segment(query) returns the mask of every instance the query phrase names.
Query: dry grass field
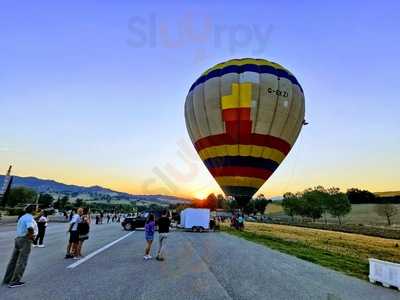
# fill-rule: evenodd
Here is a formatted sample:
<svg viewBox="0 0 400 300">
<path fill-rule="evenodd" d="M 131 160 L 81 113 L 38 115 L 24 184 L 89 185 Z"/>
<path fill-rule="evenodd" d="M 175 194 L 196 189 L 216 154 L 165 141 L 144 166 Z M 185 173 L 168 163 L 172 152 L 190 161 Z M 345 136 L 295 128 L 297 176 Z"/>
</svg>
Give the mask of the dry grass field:
<svg viewBox="0 0 400 300">
<path fill-rule="evenodd" d="M 265 213 L 269 215 L 273 215 L 283 213 L 283 209 L 281 205 L 282 204 L 274 203 L 270 203 L 266 208 Z"/>
<path fill-rule="evenodd" d="M 301 242 L 313 247 L 335 253 L 363 259 L 366 261 L 370 258 L 376 258 L 400 263 L 400 240 L 387 239 L 362 235 L 315 229 L 290 226 L 273 224 L 253 223 L 247 222 L 245 230 L 254 233 L 261 235 L 267 235 L 287 241 L 292 241 Z"/>
<path fill-rule="evenodd" d="M 375 258 L 400 263 L 400 240 L 388 239 L 376 237 L 332 231 L 273 224 L 246 222 L 244 231 L 239 231 L 231 228 L 225 223 L 221 228 L 222 230 L 245 239 L 264 245 L 271 248 L 329 268 L 354 276 L 364 279 L 368 279 L 368 258 Z"/>
</svg>

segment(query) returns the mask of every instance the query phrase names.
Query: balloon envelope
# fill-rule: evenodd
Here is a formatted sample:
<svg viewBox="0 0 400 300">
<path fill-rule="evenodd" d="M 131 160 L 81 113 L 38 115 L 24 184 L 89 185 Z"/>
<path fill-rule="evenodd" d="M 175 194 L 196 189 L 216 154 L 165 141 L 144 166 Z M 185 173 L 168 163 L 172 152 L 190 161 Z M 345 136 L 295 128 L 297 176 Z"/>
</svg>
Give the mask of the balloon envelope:
<svg viewBox="0 0 400 300">
<path fill-rule="evenodd" d="M 245 204 L 250 199 L 272 174 L 287 155 L 298 137 L 304 120 L 305 106 L 304 96 L 302 88 L 297 80 L 290 72 L 280 65 L 263 59 L 253 59 L 247 58 L 230 60 L 216 65 L 205 72 L 194 82 L 188 93 L 185 104 L 185 115 L 186 125 L 191 139 L 201 159 L 226 195 L 235 197 L 241 204 Z"/>
</svg>

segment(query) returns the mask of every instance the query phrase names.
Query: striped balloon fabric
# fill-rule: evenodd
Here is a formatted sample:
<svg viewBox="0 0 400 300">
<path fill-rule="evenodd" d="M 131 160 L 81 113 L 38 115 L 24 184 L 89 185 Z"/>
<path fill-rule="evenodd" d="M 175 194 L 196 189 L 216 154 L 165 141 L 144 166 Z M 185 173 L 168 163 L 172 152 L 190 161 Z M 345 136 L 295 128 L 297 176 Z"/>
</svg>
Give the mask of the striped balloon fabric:
<svg viewBox="0 0 400 300">
<path fill-rule="evenodd" d="M 191 139 L 200 157 L 226 195 L 235 197 L 241 204 L 245 204 L 250 199 L 272 174 L 289 152 L 298 137 L 304 120 L 305 106 L 303 90 L 296 78 L 287 70 L 280 65 L 263 59 L 247 59 L 235 59 L 215 65 L 200 76 L 191 87 L 187 96 L 185 104 L 185 115 L 186 125 Z"/>
</svg>

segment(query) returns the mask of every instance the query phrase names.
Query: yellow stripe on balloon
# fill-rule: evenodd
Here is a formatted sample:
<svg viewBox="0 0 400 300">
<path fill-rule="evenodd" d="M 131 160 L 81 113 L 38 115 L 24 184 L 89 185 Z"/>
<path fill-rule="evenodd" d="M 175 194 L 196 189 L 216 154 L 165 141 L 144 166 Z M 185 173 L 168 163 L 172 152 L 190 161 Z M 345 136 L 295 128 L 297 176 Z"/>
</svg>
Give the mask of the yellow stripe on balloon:
<svg viewBox="0 0 400 300">
<path fill-rule="evenodd" d="M 260 188 L 265 182 L 265 180 L 257 178 L 250 177 L 234 176 L 216 176 L 215 179 L 221 187 L 226 186 L 234 186 L 245 187 Z"/>
<path fill-rule="evenodd" d="M 218 151 L 216 155 L 218 156 L 222 156 L 224 155 L 220 155 L 224 152 L 223 147 L 226 147 L 226 150 L 225 155 L 232 156 L 237 156 L 239 152 L 239 145 L 237 144 L 235 145 L 229 145 L 221 146 L 209 147 L 211 148 L 215 148 L 219 147 L 218 148 L 217 152 Z"/>
<path fill-rule="evenodd" d="M 239 102 L 239 84 L 235 83 L 233 83 L 231 87 L 231 89 L 232 93 L 230 95 L 226 95 L 222 96 L 221 101 L 222 106 L 222 110 L 232 108 L 238 108 L 240 103 Z"/>
<path fill-rule="evenodd" d="M 280 164 L 285 157 L 283 153 L 273 148 L 254 145 L 223 145 L 221 146 L 217 146 L 209 147 L 199 151 L 199 155 L 203 161 L 210 158 L 228 156 L 240 156 L 261 157 L 266 159 L 270 159 Z"/>
<path fill-rule="evenodd" d="M 259 65 L 266 65 L 279 69 L 283 70 L 291 74 L 289 71 L 282 66 L 276 63 L 265 60 L 261 60 L 248 58 L 246 59 L 236 59 L 230 60 L 226 62 L 218 64 L 215 66 L 205 71 L 202 75 L 206 75 L 211 72 L 215 70 L 223 68 L 229 66 L 235 65 L 239 66 L 248 64 Z"/>
<path fill-rule="evenodd" d="M 250 108 L 251 106 L 251 94 L 252 90 L 251 83 L 232 83 L 232 93 L 229 95 L 222 96 L 221 102 L 222 106 L 222 110 L 226 109 L 241 108 Z"/>
<path fill-rule="evenodd" d="M 248 83 L 240 83 L 240 96 L 239 94 L 240 102 L 240 108 L 250 108 L 251 106 L 252 85 L 252 84 L 247 82 Z"/>
</svg>

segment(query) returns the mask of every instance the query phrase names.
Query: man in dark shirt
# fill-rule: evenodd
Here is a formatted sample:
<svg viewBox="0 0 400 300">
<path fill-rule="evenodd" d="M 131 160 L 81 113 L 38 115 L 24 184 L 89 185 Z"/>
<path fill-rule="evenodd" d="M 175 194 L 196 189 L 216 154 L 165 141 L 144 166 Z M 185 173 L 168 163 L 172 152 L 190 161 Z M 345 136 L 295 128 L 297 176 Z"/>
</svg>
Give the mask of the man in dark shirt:
<svg viewBox="0 0 400 300">
<path fill-rule="evenodd" d="M 158 220 L 159 241 L 159 247 L 156 259 L 159 261 L 163 261 L 164 260 L 164 256 L 163 255 L 168 234 L 170 225 L 170 220 L 168 217 L 168 211 L 164 210 L 162 213 L 162 215 Z"/>
</svg>

